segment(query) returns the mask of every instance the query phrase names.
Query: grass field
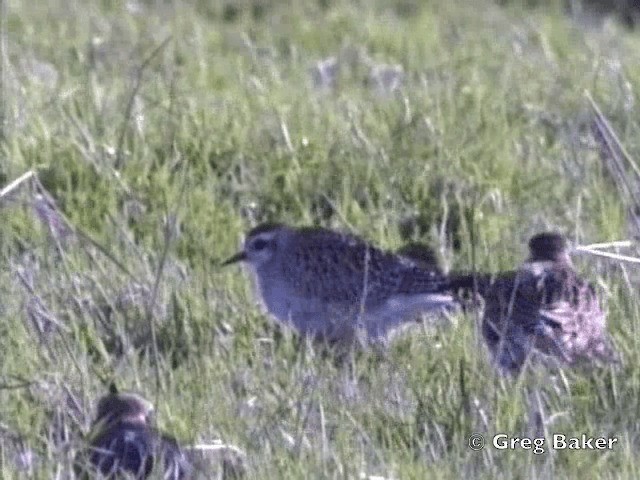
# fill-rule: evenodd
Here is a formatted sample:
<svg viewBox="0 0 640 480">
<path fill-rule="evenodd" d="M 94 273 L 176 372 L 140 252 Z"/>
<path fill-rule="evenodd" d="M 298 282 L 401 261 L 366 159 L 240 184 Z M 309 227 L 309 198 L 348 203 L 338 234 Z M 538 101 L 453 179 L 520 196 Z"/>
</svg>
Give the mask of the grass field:
<svg viewBox="0 0 640 480">
<path fill-rule="evenodd" d="M 621 368 L 585 372 L 533 371 L 513 382 L 495 375 L 477 331 L 475 314 L 457 315 L 449 325 L 427 326 L 396 340 L 383 360 L 372 351 L 356 355 L 347 369 L 309 348 L 300 348 L 289 331 L 279 332 L 256 308 L 247 280 L 238 268 L 219 269 L 218 262 L 236 251 L 242 232 L 265 219 L 299 225 L 317 224 L 355 232 L 390 250 L 414 239 L 434 245 L 447 269 L 510 269 L 525 257 L 527 237 L 546 228 L 560 231 L 579 244 L 616 240 L 634 235 L 621 194 L 604 166 L 586 91 L 605 114 L 631 158 L 640 152 L 637 94 L 640 83 L 640 37 L 611 20 L 598 25 L 566 16 L 560 6 L 524 10 L 520 3 L 412 1 L 366 2 L 357 0 L 200 2 L 51 0 L 45 3 L 0 0 L 0 189 L 29 171 L 34 175 L 0 200 L 0 465 L 1 478 L 23 478 L 15 457 L 25 447 L 37 454 L 31 478 L 63 478 L 94 413 L 94 404 L 111 380 L 155 402 L 159 426 L 189 445 L 220 439 L 245 451 L 247 478 L 526 478 L 607 477 L 638 478 L 640 469 L 635 453 L 640 444 L 639 302 L 635 266 L 583 255 L 576 262 L 601 288 L 613 337 L 625 360 Z M 535 436 L 531 405 L 541 412 L 545 432 L 619 438 L 613 449 L 601 451 L 553 451 L 500 450 L 490 445 L 493 435 Z M 476 431 L 489 442 L 482 452 L 470 450 L 467 439 Z"/>
</svg>

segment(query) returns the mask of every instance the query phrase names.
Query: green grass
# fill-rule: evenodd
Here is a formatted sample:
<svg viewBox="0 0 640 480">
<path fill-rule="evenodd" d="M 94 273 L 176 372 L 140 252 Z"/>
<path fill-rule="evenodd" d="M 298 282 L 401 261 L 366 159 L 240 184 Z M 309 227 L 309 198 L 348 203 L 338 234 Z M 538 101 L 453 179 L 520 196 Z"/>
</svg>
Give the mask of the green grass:
<svg viewBox="0 0 640 480">
<path fill-rule="evenodd" d="M 619 371 L 532 373 L 513 383 L 495 376 L 470 315 L 457 317 L 453 326 L 426 328 L 396 340 L 383 360 L 371 352 L 357 355 L 350 368 L 340 368 L 311 349 L 300 349 L 290 333 L 279 334 L 254 304 L 246 278 L 236 268 L 218 269 L 217 262 L 235 251 L 242 232 L 259 221 L 278 220 L 298 225 L 317 224 L 356 232 L 390 250 L 413 238 L 436 245 L 450 269 L 471 268 L 473 248 L 479 269 L 511 268 L 524 257 L 528 236 L 542 229 L 557 229 L 583 244 L 629 236 L 623 203 L 602 164 L 590 132 L 591 113 L 583 92 L 589 91 L 611 122 L 632 157 L 640 149 L 636 94 L 640 85 L 640 38 L 611 21 L 596 29 L 562 16 L 560 7 L 525 10 L 517 3 L 501 8 L 488 1 L 469 9 L 466 2 L 361 2 L 354 0 L 290 2 L 97 2 L 50 1 L 45 8 L 30 2 L 4 0 L 0 163 L 0 188 L 32 168 L 71 225 L 94 240 L 62 239 L 58 247 L 32 207 L 36 195 L 27 187 L 0 204 L 0 466 L 3 478 L 16 478 L 14 436 L 41 456 L 33 478 L 50 478 L 67 466 L 109 380 L 141 393 L 156 403 L 159 425 L 187 444 L 222 439 L 246 451 L 249 478 L 358 478 L 361 473 L 395 478 L 514 477 L 602 477 L 638 477 L 635 449 L 640 445 L 638 346 L 640 310 L 632 269 L 590 257 L 579 262 L 581 269 L 607 286 L 610 330 L 626 361 Z M 619 437 L 617 447 L 607 452 L 531 451 L 470 450 L 470 433 L 532 435 L 529 411 L 533 392 L 539 393 L 549 432 Z M 372 88 L 366 77 L 372 64 L 402 65 L 405 79 L 399 91 L 383 94 Z M 310 67 L 332 55 L 342 64 L 334 89 L 313 88 Z M 40 336 L 32 323 L 50 318 L 59 326 Z M 68 443 L 56 438 L 69 429 Z"/>
</svg>

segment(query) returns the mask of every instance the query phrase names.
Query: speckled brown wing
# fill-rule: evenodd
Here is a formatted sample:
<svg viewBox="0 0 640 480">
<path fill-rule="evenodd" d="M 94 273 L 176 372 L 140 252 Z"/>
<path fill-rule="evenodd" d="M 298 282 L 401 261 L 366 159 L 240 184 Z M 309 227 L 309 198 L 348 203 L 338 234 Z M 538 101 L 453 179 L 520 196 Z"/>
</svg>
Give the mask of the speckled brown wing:
<svg viewBox="0 0 640 480">
<path fill-rule="evenodd" d="M 515 317 L 528 323 L 527 319 L 534 317 L 535 311 L 519 312 L 520 309 L 530 304 L 515 300 L 525 292 L 515 289 L 517 272 L 509 272 L 502 274 L 495 278 L 485 277 L 478 282 L 479 293 L 484 299 L 484 313 L 482 321 L 482 334 L 492 357 L 499 367 L 508 371 L 517 371 L 524 362 L 530 348 L 527 342 L 527 337 L 524 333 L 527 329 L 526 324 L 520 326 L 514 321 Z"/>
<path fill-rule="evenodd" d="M 593 286 L 579 277 L 570 266 L 535 262 L 524 266 L 521 270 L 500 275 L 488 285 L 484 287 L 485 309 L 482 328 L 484 337 L 495 361 L 501 369 L 513 372 L 519 371 L 530 354 L 539 353 L 552 357 L 565 364 L 575 365 L 584 361 L 608 361 L 615 358 L 606 334 L 604 314 L 601 309 Z"/>
<path fill-rule="evenodd" d="M 545 296 L 540 312 L 540 328 L 542 332 L 537 332 L 538 343 L 535 348 L 550 354 L 559 348 L 563 360 L 570 365 L 577 365 L 583 363 L 617 361 L 617 356 L 612 347 L 606 329 L 606 319 L 593 285 L 578 276 L 572 268 L 553 268 L 544 275 L 543 285 Z M 545 342 L 550 343 L 548 339 L 553 340 L 547 351 L 544 350 Z"/>
<path fill-rule="evenodd" d="M 361 301 L 366 284 L 367 303 L 372 303 L 396 293 L 428 293 L 445 291 L 448 285 L 445 278 L 435 272 L 424 269 L 405 259 L 369 245 L 358 237 L 322 229 L 304 230 L 306 236 L 304 244 L 300 243 L 287 252 L 291 261 L 283 262 L 284 273 L 290 280 L 303 279 L 303 275 L 295 274 L 300 270 L 315 272 L 316 281 L 311 284 L 299 282 L 296 286 L 302 296 L 312 296 L 336 303 L 354 304 Z M 336 281 L 337 277 L 343 280 Z"/>
<path fill-rule="evenodd" d="M 283 274 L 293 283 L 298 295 L 305 297 L 314 297 L 324 300 L 339 303 L 352 303 L 360 298 L 364 281 L 364 254 L 366 247 L 359 239 L 320 229 L 305 231 L 305 242 L 297 242 L 286 253 L 288 257 L 287 261 L 282 262 Z M 334 280 L 343 276 L 346 270 L 352 273 L 348 276 L 352 281 L 339 283 Z M 307 277 L 310 271 L 315 278 L 315 282 L 308 282 Z M 349 258 L 351 262 L 345 263 L 343 258 Z"/>
</svg>

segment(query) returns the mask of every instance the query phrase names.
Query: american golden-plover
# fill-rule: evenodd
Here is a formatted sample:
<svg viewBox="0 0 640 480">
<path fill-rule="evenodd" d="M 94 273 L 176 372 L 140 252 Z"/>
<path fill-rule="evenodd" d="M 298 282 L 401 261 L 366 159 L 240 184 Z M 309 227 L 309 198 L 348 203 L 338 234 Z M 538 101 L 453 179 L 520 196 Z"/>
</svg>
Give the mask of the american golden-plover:
<svg viewBox="0 0 640 480">
<path fill-rule="evenodd" d="M 559 234 L 545 232 L 533 236 L 529 242 L 530 256 L 517 271 L 506 272 L 493 276 L 482 274 L 475 276 L 475 285 L 485 304 L 482 325 L 482 333 L 492 357 L 501 371 L 514 374 L 520 371 L 528 357 L 543 359 L 555 359 L 562 364 L 572 366 L 597 362 L 606 363 L 617 360 L 617 356 L 610 342 L 606 329 L 605 315 L 600 306 L 594 286 L 579 276 L 572 265 L 565 237 Z M 463 281 L 471 289 L 474 278 L 468 275 Z M 452 281 L 456 283 L 461 281 L 461 277 Z"/>
<path fill-rule="evenodd" d="M 97 414 L 88 438 L 88 448 L 80 453 L 76 460 L 76 473 L 79 478 L 96 478 L 97 474 L 110 478 L 128 478 L 143 479 L 150 478 L 153 472 L 160 473 L 159 478 L 178 480 L 188 478 L 191 472 L 191 467 L 175 440 L 155 430 L 150 423 L 150 416 L 154 410 L 150 402 L 133 393 L 119 393 L 113 385 L 108 394 L 98 401 Z"/>
<path fill-rule="evenodd" d="M 293 326 L 299 333 L 332 342 L 344 342 L 363 334 L 366 340 L 374 342 L 384 341 L 392 330 L 417 319 L 419 313 L 445 310 L 456 305 L 450 290 L 448 279 L 434 268 L 425 267 L 407 257 L 378 249 L 356 236 L 321 228 L 310 227 L 296 228 L 280 224 L 263 224 L 248 232 L 241 251 L 222 264 L 227 265 L 242 261 L 252 273 L 257 292 L 267 312 L 283 323 Z"/>
</svg>

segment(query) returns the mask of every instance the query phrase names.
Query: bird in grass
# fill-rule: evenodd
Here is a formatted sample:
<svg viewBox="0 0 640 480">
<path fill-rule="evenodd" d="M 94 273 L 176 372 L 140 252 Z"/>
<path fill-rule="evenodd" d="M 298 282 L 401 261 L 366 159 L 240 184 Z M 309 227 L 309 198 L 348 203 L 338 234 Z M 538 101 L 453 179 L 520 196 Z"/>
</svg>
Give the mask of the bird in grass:
<svg viewBox="0 0 640 480">
<path fill-rule="evenodd" d="M 176 440 L 157 431 L 151 424 L 151 416 L 153 409 L 151 403 L 138 395 L 131 393 L 121 393 L 112 385 L 108 394 L 100 399 L 97 406 L 97 414 L 87 441 L 88 445 L 86 449 L 79 453 L 76 463 L 76 473 L 79 478 L 94 478 L 98 475 L 108 478 L 134 478 L 138 480 L 151 478 L 152 474 L 160 472 L 159 478 L 170 480 L 180 480 L 189 478 L 191 467 Z"/>
<path fill-rule="evenodd" d="M 290 325 L 299 333 L 331 342 L 353 341 L 363 332 L 365 340 L 376 343 L 385 341 L 388 334 L 396 328 L 416 320 L 420 313 L 446 310 L 455 306 L 455 299 L 450 291 L 448 279 L 434 267 L 422 265 L 405 256 L 384 251 L 356 236 L 318 227 L 295 228 L 281 224 L 261 224 L 247 233 L 242 250 L 227 260 L 223 265 L 244 262 L 252 275 L 257 292 L 266 311 L 282 323 Z"/>
<path fill-rule="evenodd" d="M 530 256 L 517 271 L 506 272 L 493 276 L 485 274 L 464 276 L 452 281 L 466 283 L 466 288 L 477 288 L 477 292 L 484 300 L 484 311 L 482 323 L 482 333 L 492 357 L 501 371 L 513 374 L 519 373 L 528 358 L 554 359 L 563 365 L 574 366 L 597 363 L 617 362 L 617 355 L 610 342 L 606 329 L 606 320 L 593 285 L 579 276 L 572 265 L 565 237 L 559 234 L 545 232 L 533 236 L 529 241 Z"/>
</svg>

